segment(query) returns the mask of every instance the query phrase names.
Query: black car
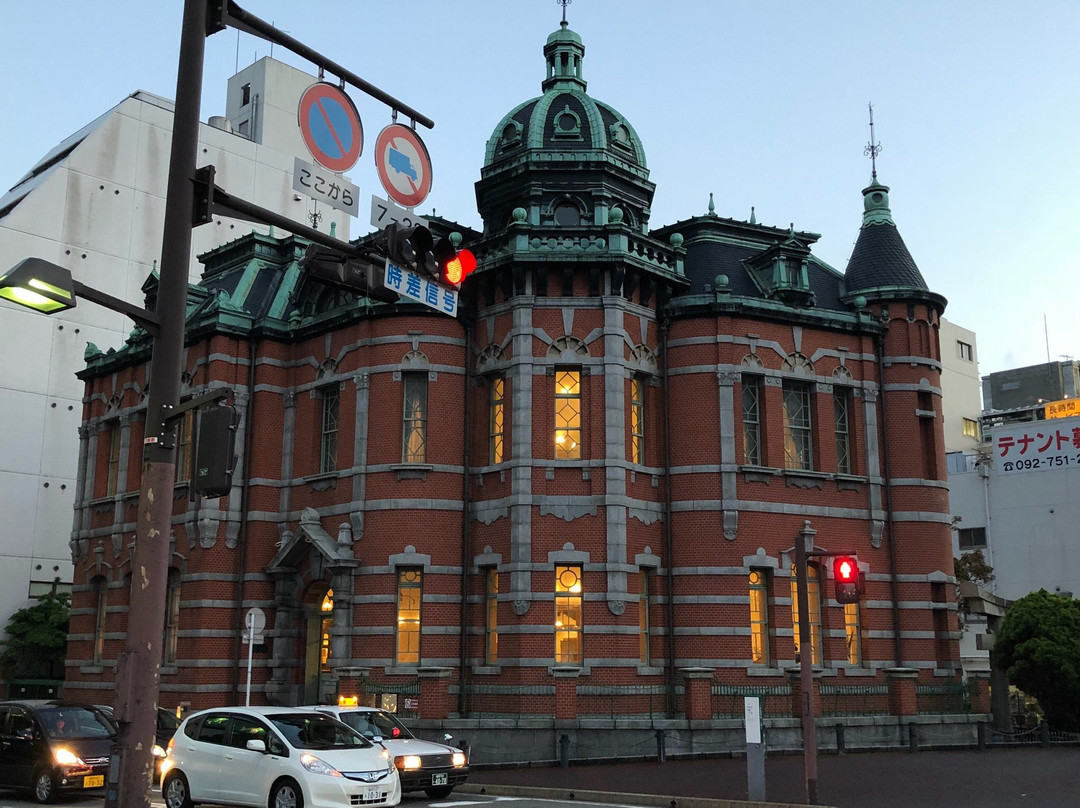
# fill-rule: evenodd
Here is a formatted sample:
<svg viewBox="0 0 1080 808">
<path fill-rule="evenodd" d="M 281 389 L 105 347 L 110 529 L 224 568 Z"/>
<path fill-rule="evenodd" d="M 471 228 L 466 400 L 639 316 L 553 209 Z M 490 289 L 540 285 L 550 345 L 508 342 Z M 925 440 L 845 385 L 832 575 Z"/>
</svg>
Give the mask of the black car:
<svg viewBox="0 0 1080 808">
<path fill-rule="evenodd" d="M 172 711 L 158 706 L 156 715 L 155 743 L 151 750 L 154 760 L 154 783 L 160 781 L 161 773 L 161 764 L 165 757 L 169 742 L 182 721 Z M 95 705 L 98 709 L 102 711 L 114 721 L 113 706 Z"/>
<path fill-rule="evenodd" d="M 37 803 L 53 802 L 62 791 L 85 791 L 104 788 L 110 753 L 116 734 L 115 726 L 105 713 L 93 706 L 56 700 L 27 700 L 0 703 L 0 787 L 30 791 Z"/>
</svg>

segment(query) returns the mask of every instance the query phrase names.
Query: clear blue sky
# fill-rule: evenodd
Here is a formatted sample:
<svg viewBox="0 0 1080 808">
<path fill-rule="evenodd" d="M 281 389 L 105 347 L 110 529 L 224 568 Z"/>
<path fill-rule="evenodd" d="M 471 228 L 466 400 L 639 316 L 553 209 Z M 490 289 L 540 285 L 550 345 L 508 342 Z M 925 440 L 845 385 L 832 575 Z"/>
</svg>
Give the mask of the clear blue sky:
<svg viewBox="0 0 1080 808">
<path fill-rule="evenodd" d="M 718 215 L 746 219 L 753 205 L 759 222 L 821 233 L 815 254 L 843 271 L 862 218 L 861 190 L 869 181 L 867 102 L 874 102 L 880 180 L 890 186 L 893 215 L 929 286 L 949 299 L 946 318 L 977 333 L 981 373 L 1047 361 L 1065 355 L 1080 357 L 1080 148 L 1080 2 L 1057 2 L 777 2 L 573 0 L 566 14 L 586 46 L 584 73 L 589 93 L 618 109 L 638 129 L 657 188 L 651 222 L 653 228 L 703 213 L 713 192 Z M 421 208 L 478 228 L 474 191 L 488 137 L 506 111 L 541 92 L 544 41 L 561 19 L 556 0 L 309 0 L 237 0 L 242 8 L 278 26 L 436 121 L 435 130 L 420 130 L 433 156 L 432 194 Z M 174 97 L 182 0 L 60 0 L 46 4 L 7 2 L 4 9 L 4 44 L 0 52 L 0 190 L 7 190 L 51 147 L 138 89 Z M 202 118 L 224 112 L 225 82 L 234 70 L 270 53 L 270 44 L 231 29 L 208 40 Z M 354 91 L 370 145 L 390 115 L 383 105 Z M 380 191 L 368 148 L 350 175 L 366 195 Z M 308 63 L 275 46 L 274 57 L 310 70 Z"/>
</svg>

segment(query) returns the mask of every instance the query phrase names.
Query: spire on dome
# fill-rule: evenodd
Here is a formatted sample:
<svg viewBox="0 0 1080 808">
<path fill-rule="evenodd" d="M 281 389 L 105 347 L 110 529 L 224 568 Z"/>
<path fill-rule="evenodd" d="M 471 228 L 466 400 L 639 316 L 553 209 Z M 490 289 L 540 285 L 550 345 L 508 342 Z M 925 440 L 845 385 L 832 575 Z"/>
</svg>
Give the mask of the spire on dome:
<svg viewBox="0 0 1080 808">
<path fill-rule="evenodd" d="M 559 30 L 551 34 L 548 38 L 544 50 L 547 63 L 547 76 L 542 83 L 544 93 L 552 88 L 568 88 L 577 87 L 584 91 L 586 83 L 582 78 L 582 63 L 584 55 L 584 48 L 580 35 L 569 29 L 566 17 L 566 6 L 573 0 L 556 0 L 562 7 L 562 19 Z"/>
</svg>

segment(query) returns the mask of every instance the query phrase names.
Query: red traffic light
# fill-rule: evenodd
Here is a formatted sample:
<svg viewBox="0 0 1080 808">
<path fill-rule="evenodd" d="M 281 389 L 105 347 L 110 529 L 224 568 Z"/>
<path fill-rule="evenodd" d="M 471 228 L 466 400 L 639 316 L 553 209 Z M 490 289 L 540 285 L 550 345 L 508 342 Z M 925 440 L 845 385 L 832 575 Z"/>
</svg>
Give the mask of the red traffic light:
<svg viewBox="0 0 1080 808">
<path fill-rule="evenodd" d="M 857 557 L 846 555 L 833 557 L 834 596 L 837 602 L 844 604 L 859 602 L 861 595 L 860 578 Z"/>
<path fill-rule="evenodd" d="M 441 274 L 444 282 L 450 285 L 457 286 L 476 268 L 476 260 L 474 255 L 469 249 L 463 249 L 443 261 Z"/>
</svg>

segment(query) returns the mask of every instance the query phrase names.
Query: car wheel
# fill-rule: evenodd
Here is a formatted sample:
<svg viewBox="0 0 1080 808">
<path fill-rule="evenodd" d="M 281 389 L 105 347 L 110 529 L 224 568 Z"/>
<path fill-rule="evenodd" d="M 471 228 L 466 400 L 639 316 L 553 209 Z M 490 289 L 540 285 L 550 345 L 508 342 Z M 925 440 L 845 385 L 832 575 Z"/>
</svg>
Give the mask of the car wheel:
<svg viewBox="0 0 1080 808">
<path fill-rule="evenodd" d="M 272 790 L 269 797 L 268 808 L 303 808 L 304 801 L 300 787 L 294 780 L 286 778 L 277 783 Z"/>
<path fill-rule="evenodd" d="M 35 773 L 33 784 L 33 794 L 35 801 L 41 804 L 46 804 L 54 802 L 57 797 L 57 788 L 51 772 L 47 770 L 43 769 Z"/>
<path fill-rule="evenodd" d="M 448 785 L 446 786 L 432 787 L 424 789 L 427 796 L 432 799 L 443 799 L 450 795 L 454 786 Z"/>
<path fill-rule="evenodd" d="M 192 808 L 193 804 L 191 800 L 189 786 L 184 775 L 178 772 L 171 772 L 164 779 L 161 790 L 166 808 Z"/>
</svg>

